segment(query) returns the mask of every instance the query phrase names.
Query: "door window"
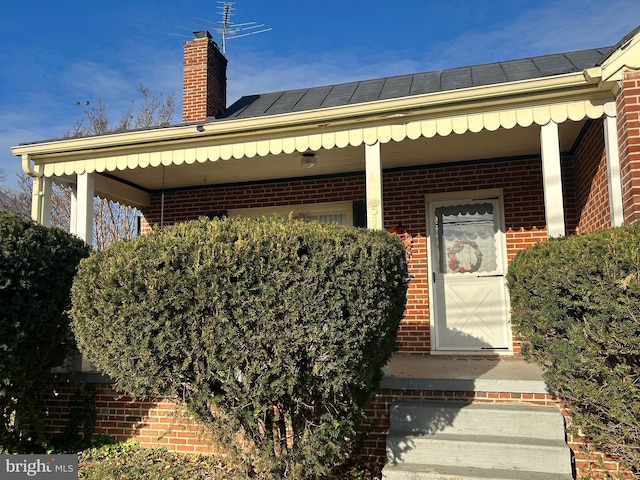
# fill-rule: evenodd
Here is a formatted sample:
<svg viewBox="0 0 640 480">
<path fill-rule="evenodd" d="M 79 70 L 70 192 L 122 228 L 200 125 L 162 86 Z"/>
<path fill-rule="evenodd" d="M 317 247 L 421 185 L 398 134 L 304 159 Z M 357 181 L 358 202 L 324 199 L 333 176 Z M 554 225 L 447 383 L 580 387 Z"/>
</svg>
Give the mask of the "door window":
<svg viewBox="0 0 640 480">
<path fill-rule="evenodd" d="M 489 203 L 470 204 L 438 207 L 435 211 L 436 237 L 439 265 L 438 263 L 439 273 L 448 274 L 458 274 L 497 271 L 498 265 L 494 221 L 493 205 Z"/>
</svg>

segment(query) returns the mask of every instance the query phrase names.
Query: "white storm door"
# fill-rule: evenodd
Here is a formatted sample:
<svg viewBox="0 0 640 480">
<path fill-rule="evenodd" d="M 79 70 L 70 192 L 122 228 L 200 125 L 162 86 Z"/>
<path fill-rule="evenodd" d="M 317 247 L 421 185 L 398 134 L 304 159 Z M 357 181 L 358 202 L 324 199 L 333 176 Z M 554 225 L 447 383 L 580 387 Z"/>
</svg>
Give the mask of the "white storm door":
<svg viewBox="0 0 640 480">
<path fill-rule="evenodd" d="M 431 244 L 430 267 L 432 272 L 433 326 L 435 337 L 435 350 L 446 351 L 507 351 L 511 349 L 510 329 L 508 323 L 508 300 L 504 272 L 504 258 L 505 240 L 501 229 L 502 215 L 498 198 L 455 202 L 430 203 L 431 229 Z"/>
</svg>

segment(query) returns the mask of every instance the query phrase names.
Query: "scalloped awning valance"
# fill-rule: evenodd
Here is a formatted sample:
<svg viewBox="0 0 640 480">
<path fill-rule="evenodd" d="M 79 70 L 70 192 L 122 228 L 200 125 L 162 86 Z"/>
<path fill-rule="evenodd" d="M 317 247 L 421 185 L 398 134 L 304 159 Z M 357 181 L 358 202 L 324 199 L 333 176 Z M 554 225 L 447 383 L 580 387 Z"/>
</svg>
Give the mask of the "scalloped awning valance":
<svg viewBox="0 0 640 480">
<path fill-rule="evenodd" d="M 152 151 L 141 151 L 125 155 L 98 155 L 94 158 L 44 163 L 43 173 L 46 177 L 152 167 L 199 163 L 248 157 L 273 155 L 338 148 L 366 144 L 398 142 L 408 139 L 429 138 L 469 132 L 494 131 L 500 128 L 511 129 L 517 126 L 528 127 L 534 124 L 544 125 L 551 121 L 558 123 L 598 118 L 604 114 L 604 106 L 584 99 L 548 105 L 528 106 L 484 112 L 464 113 L 433 118 L 357 128 L 351 126 L 344 129 L 324 132 L 241 141 L 205 146 L 159 149 Z"/>
</svg>

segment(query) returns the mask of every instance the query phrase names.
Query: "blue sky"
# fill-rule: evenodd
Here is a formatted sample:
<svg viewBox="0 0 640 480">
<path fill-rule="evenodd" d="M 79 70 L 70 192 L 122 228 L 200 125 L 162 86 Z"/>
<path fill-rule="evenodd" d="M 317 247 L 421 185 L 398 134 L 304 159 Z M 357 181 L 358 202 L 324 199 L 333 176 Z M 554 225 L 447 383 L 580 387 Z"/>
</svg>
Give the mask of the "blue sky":
<svg viewBox="0 0 640 480">
<path fill-rule="evenodd" d="M 229 104 L 243 95 L 469 65 L 538 55 L 612 45 L 640 23 L 640 1 L 636 0 L 537 0 L 446 0 L 365 1 L 329 0 L 306 2 L 298 0 L 236 0 L 231 20 L 237 24 L 254 21 L 273 29 L 261 34 L 235 38 L 227 42 Z M 131 1 L 22 0 L 3 3 L 0 19 L 0 169 L 4 170 L 6 184 L 11 185 L 20 169 L 20 159 L 11 155 L 10 146 L 26 142 L 59 137 L 84 116 L 77 103 L 104 101 L 114 122 L 139 98 L 138 85 L 149 87 L 153 93 L 175 94 L 177 102 L 174 123 L 181 121 L 182 42 L 193 37 L 191 31 L 208 29 L 219 44 L 220 3 L 215 0 L 179 0 Z"/>
</svg>

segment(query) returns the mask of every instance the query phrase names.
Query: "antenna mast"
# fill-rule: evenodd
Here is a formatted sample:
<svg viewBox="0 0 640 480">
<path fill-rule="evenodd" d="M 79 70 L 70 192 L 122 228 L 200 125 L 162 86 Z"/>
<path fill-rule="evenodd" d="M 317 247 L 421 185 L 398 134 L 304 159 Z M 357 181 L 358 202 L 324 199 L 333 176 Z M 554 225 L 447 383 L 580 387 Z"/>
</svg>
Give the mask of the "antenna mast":
<svg viewBox="0 0 640 480">
<path fill-rule="evenodd" d="M 226 52 L 226 37 L 229 32 L 230 21 L 232 5 L 230 2 L 224 1 L 222 7 L 222 28 L 218 30 L 221 35 L 222 40 L 221 43 L 222 49 L 222 53 L 225 54 Z"/>
<path fill-rule="evenodd" d="M 265 24 L 258 24 L 255 22 L 250 22 L 235 24 L 230 20 L 233 13 L 235 2 L 223 1 L 225 2 L 217 2 L 221 5 L 218 7 L 223 19 L 219 22 L 222 27 L 215 30 L 221 34 L 221 41 L 222 53 L 226 54 L 226 42 L 232 38 L 241 37 L 261 33 L 272 30 L 272 28 L 264 28 Z"/>
</svg>

